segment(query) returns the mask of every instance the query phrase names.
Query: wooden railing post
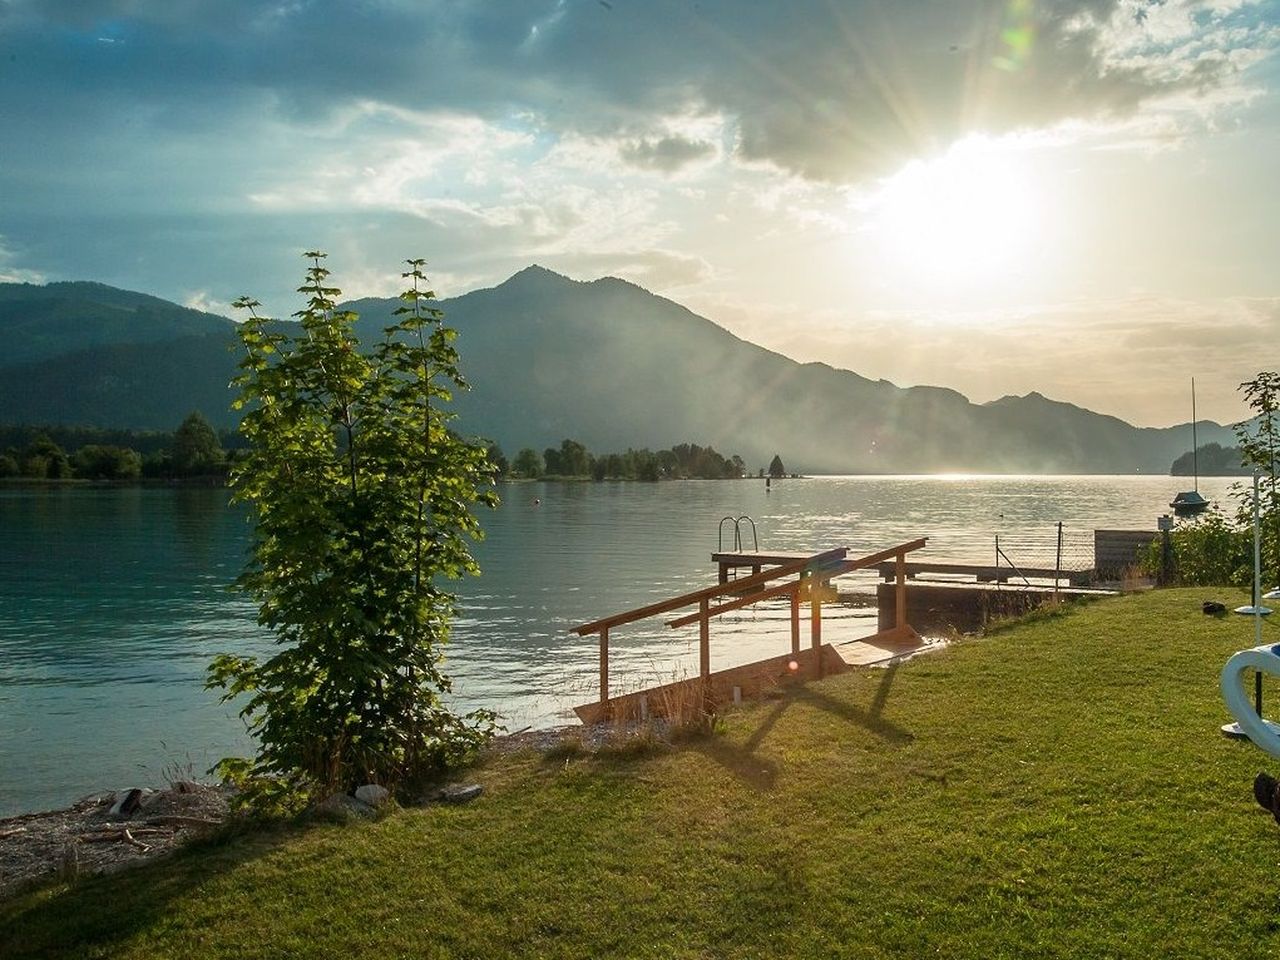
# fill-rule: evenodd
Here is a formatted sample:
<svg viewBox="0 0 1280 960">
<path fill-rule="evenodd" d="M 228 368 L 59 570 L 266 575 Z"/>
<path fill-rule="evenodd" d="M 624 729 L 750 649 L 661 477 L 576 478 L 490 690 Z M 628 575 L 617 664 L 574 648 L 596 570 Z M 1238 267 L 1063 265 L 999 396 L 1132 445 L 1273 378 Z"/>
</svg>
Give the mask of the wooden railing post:
<svg viewBox="0 0 1280 960">
<path fill-rule="evenodd" d="M 709 629 L 709 599 L 704 597 L 699 601 L 699 629 L 700 651 L 700 675 L 705 680 L 709 678 L 711 673 L 710 664 Z"/>
<path fill-rule="evenodd" d="M 896 587 L 895 591 L 896 611 L 895 626 L 900 628 L 906 625 L 907 620 L 906 609 L 906 566 L 905 553 L 897 553 L 896 558 Z"/>
<path fill-rule="evenodd" d="M 599 630 L 599 649 L 600 703 L 605 704 L 609 701 L 608 670 L 608 656 L 609 652 L 608 645 L 609 629 L 606 625 Z"/>
<path fill-rule="evenodd" d="M 798 655 L 800 651 L 800 596 L 802 579 L 798 579 L 790 595 L 791 647 L 793 655 Z"/>
<path fill-rule="evenodd" d="M 811 646 L 814 658 L 814 675 L 820 678 L 822 674 L 821 643 L 821 596 L 822 584 L 810 577 L 811 621 Z"/>
</svg>

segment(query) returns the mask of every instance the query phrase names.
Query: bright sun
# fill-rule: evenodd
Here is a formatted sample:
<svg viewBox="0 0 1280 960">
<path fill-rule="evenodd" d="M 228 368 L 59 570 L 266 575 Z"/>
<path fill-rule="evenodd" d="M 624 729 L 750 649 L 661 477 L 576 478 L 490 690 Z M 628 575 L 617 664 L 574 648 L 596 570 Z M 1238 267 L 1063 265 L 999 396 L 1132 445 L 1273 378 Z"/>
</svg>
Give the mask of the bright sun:
<svg viewBox="0 0 1280 960">
<path fill-rule="evenodd" d="M 987 139 L 974 137 L 961 142 L 939 158 L 912 162 L 886 181 L 868 205 L 875 242 L 890 269 L 904 281 L 934 288 L 952 288 L 991 283 L 1019 272 L 1028 265 L 1038 223 L 1036 196 L 1026 155 L 1017 150 L 1002 149 Z"/>
</svg>

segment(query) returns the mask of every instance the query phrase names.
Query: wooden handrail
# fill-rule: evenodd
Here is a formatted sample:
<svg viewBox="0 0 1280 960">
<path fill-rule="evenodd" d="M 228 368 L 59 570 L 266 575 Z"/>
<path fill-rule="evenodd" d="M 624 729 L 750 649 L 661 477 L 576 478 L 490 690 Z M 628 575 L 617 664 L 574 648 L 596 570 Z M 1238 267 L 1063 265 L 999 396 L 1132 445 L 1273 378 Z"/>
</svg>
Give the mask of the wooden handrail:
<svg viewBox="0 0 1280 960">
<path fill-rule="evenodd" d="M 918 538 L 918 539 L 869 555 L 853 560 L 846 560 L 838 564 L 839 573 L 832 575 L 838 575 L 855 570 L 877 565 L 892 557 L 902 557 L 906 554 L 922 548 L 927 544 L 927 538 Z"/>
<path fill-rule="evenodd" d="M 890 557 L 901 556 L 925 546 L 928 538 L 921 538 L 886 550 L 852 560 L 843 560 L 814 571 L 814 580 L 826 580 L 852 571 L 877 565 Z M 738 609 L 768 599 L 788 594 L 799 587 L 799 581 L 784 584 L 710 608 L 707 612 L 712 616 Z M 688 625 L 699 620 L 701 613 L 687 615 L 667 622 L 669 627 L 676 628 Z M 735 581 L 735 591 L 740 590 L 746 581 Z"/>
<path fill-rule="evenodd" d="M 699 622 L 699 672 L 704 681 L 711 677 L 709 625 L 712 616 L 789 593 L 791 600 L 791 643 L 793 652 L 799 652 L 799 602 L 804 583 L 827 583 L 834 577 L 856 570 L 872 567 L 890 558 L 894 558 L 898 584 L 896 622 L 900 627 L 905 625 L 906 554 L 925 546 L 927 539 L 921 538 L 852 560 L 847 559 L 848 548 L 835 548 L 773 567 L 744 579 L 721 583 L 571 628 L 577 635 L 598 634 L 600 651 L 600 703 L 609 703 L 609 629 L 695 604 L 699 612 L 669 621 L 672 628 Z M 821 595 L 811 592 L 811 640 L 815 652 L 821 648 Z M 712 607 L 712 598 L 745 592 L 749 594 Z M 796 575 L 796 580 L 769 587 L 768 582 Z M 816 669 L 821 676 L 821 653 L 815 653 Z"/>
<path fill-rule="evenodd" d="M 843 560 L 847 555 L 847 548 L 842 547 L 829 550 L 726 584 L 719 584 L 571 628 L 571 632 L 582 636 L 651 617 L 719 596 L 753 588 L 812 567 L 824 567 Z"/>
</svg>

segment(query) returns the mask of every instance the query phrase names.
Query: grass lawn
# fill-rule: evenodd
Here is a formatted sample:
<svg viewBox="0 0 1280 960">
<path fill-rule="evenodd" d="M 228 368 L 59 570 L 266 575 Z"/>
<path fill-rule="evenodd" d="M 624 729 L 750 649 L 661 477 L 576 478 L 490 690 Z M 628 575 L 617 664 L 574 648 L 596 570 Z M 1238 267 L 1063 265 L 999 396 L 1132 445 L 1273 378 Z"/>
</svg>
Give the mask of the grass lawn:
<svg viewBox="0 0 1280 960">
<path fill-rule="evenodd" d="M 499 757 L 475 772 L 487 793 L 473 805 L 405 810 L 375 823 L 283 829 L 236 838 L 113 878 L 50 887 L 0 906 L 0 957 L 654 957 L 1167 957 L 1260 957 L 1280 954 L 1280 828 L 1251 798 L 1251 780 L 1258 770 L 1280 768 L 1255 747 L 1220 737 L 1219 671 L 1231 652 L 1252 645 L 1251 621 L 1203 616 L 1201 599 L 1241 602 L 1235 590 L 1169 590 L 1100 602 L 1013 627 L 891 669 L 846 674 L 728 715 L 721 733 L 676 749 L 645 755 Z M 1280 641 L 1280 622 L 1264 635 Z"/>
</svg>

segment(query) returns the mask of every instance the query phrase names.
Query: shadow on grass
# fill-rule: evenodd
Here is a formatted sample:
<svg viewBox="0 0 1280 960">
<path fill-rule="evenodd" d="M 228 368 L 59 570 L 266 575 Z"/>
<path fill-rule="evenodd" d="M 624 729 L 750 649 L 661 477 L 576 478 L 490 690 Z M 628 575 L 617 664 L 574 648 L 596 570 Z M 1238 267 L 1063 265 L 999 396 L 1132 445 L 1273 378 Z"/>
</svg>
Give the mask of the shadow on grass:
<svg viewBox="0 0 1280 960">
<path fill-rule="evenodd" d="M 109 875 L 82 878 L 65 886 L 55 882 L 31 888 L 0 904 L 0 956 L 10 960 L 25 957 L 49 957 L 67 954 L 112 955 L 133 937 L 163 921 L 172 900 L 179 899 L 215 877 L 265 855 L 312 827 L 308 824 L 288 823 L 224 828 L 209 837 L 193 840 L 172 855 Z"/>
<path fill-rule="evenodd" d="M 794 704 L 805 704 L 827 712 L 841 720 L 863 728 L 896 746 L 911 742 L 915 738 L 909 731 L 883 718 L 883 712 L 899 665 L 895 663 L 886 668 L 870 704 L 865 710 L 832 697 L 810 686 L 801 687 L 777 703 L 766 714 L 743 744 L 730 743 L 719 736 L 692 742 L 691 746 L 722 765 L 729 772 L 757 790 L 768 792 L 775 787 L 778 774 L 778 763 L 758 756 L 756 751 L 785 712 Z"/>
</svg>

